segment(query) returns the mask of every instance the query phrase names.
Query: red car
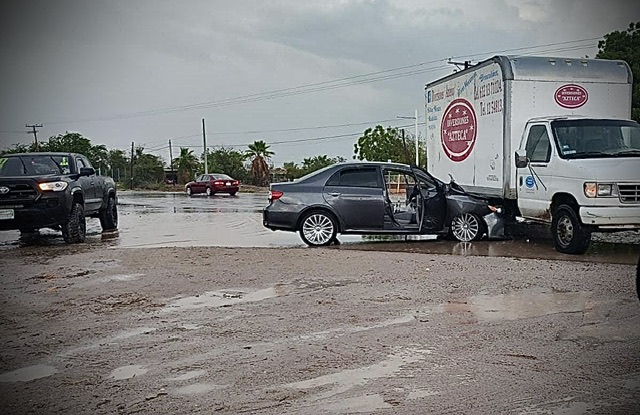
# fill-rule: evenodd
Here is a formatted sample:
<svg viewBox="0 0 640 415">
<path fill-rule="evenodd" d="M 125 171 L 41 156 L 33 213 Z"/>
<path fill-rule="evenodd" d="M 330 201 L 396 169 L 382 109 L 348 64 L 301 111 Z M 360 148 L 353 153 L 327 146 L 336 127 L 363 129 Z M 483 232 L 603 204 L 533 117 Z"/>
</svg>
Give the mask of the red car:
<svg viewBox="0 0 640 415">
<path fill-rule="evenodd" d="M 216 174 L 204 174 L 197 177 L 194 181 L 188 182 L 185 186 L 185 191 L 188 196 L 199 193 L 204 193 L 208 196 L 214 195 L 216 193 L 227 193 L 233 197 L 239 190 L 239 181 L 234 179 L 227 175 L 215 173 Z"/>
</svg>

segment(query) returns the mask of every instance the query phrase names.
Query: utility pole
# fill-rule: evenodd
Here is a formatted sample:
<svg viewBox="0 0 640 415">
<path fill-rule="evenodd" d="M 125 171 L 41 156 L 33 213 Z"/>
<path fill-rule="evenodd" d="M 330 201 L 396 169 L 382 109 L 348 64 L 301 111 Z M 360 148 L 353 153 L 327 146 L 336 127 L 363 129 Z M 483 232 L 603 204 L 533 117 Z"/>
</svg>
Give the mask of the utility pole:
<svg viewBox="0 0 640 415">
<path fill-rule="evenodd" d="M 133 183 L 134 161 L 134 142 L 132 142 L 131 147 L 131 154 L 130 173 L 130 189 L 133 190 Z"/>
<path fill-rule="evenodd" d="M 31 133 L 34 135 L 35 145 L 36 151 L 40 151 L 39 142 L 38 144 L 37 136 L 37 132 L 36 128 L 41 128 L 44 126 L 41 124 L 35 124 L 31 125 L 25 124 L 26 129 L 27 128 L 31 128 L 32 130 L 27 133 Z"/>
<path fill-rule="evenodd" d="M 203 138 L 204 154 L 205 174 L 208 174 L 207 152 L 206 134 L 205 129 L 205 120 L 203 117 L 202 122 L 202 130 Z"/>
<path fill-rule="evenodd" d="M 418 130 L 418 110 L 416 109 L 413 117 L 405 116 L 397 116 L 397 118 L 402 119 L 412 119 L 414 120 L 415 130 L 415 165 L 419 167 L 419 151 Z"/>
<path fill-rule="evenodd" d="M 173 163 L 172 148 L 171 140 L 169 138 L 168 142 L 169 144 L 170 156 L 170 160 L 171 176 L 172 184 L 175 186 L 176 179 L 174 175 Z"/>
</svg>

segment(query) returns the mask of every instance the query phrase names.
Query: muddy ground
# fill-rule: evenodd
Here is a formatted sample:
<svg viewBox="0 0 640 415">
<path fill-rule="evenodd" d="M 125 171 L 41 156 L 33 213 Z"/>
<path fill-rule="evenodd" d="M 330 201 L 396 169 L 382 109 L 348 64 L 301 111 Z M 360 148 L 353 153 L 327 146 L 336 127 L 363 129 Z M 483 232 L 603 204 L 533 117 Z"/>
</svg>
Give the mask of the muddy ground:
<svg viewBox="0 0 640 415">
<path fill-rule="evenodd" d="M 550 260 L 366 251 L 332 248 L 108 248 L 88 244 L 83 246 L 36 246 L 2 251 L 0 274 L 2 279 L 0 326 L 0 397 L 3 413 L 72 414 L 192 413 L 313 414 L 372 413 L 383 414 L 462 413 L 566 414 L 575 413 L 631 414 L 640 412 L 640 306 L 635 289 L 636 265 Z"/>
</svg>

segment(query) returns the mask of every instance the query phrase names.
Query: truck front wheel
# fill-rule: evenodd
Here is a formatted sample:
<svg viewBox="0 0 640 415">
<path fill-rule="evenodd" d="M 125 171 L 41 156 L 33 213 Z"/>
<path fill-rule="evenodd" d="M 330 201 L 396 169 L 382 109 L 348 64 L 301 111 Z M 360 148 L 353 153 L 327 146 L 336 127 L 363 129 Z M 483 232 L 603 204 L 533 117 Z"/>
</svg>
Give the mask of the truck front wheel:
<svg viewBox="0 0 640 415">
<path fill-rule="evenodd" d="M 582 225 L 576 213 L 572 207 L 568 205 L 560 205 L 552 214 L 551 232 L 553 237 L 555 247 L 557 251 L 567 254 L 581 254 L 585 253 L 589 246 L 591 238 L 591 234 L 590 230 Z"/>
<path fill-rule="evenodd" d="M 64 241 L 70 244 L 77 243 L 81 243 L 85 241 L 86 231 L 86 223 L 83 206 L 79 203 L 73 203 L 71 211 L 68 220 L 62 226 L 62 233 Z"/>
</svg>

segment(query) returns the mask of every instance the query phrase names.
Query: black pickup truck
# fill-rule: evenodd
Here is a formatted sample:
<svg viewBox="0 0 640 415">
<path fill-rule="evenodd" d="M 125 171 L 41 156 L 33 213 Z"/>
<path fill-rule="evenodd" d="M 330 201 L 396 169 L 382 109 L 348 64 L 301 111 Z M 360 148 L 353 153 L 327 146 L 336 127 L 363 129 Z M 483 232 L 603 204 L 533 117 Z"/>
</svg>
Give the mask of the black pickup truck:
<svg viewBox="0 0 640 415">
<path fill-rule="evenodd" d="M 66 243 L 84 243 L 86 231 L 86 217 L 98 217 L 103 231 L 117 229 L 118 222 L 116 186 L 111 178 L 97 175 L 89 160 L 83 155 L 74 153 L 52 152 L 34 152 L 32 153 L 8 154 L 0 156 L 0 230 L 18 230 L 22 233 L 33 232 L 41 228 L 50 228 L 61 231 Z"/>
</svg>

